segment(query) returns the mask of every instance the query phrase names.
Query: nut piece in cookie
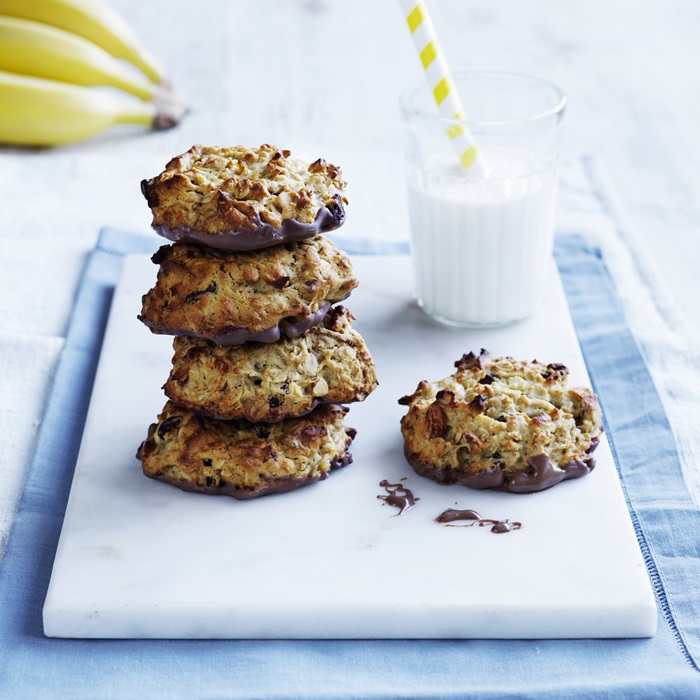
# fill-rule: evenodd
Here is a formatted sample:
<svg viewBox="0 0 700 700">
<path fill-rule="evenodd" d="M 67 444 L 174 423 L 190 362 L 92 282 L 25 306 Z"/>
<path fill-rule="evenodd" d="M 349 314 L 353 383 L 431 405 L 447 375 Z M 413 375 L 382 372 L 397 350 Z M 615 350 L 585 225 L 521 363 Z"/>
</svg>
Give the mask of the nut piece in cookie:
<svg viewBox="0 0 700 700">
<path fill-rule="evenodd" d="M 519 361 L 509 357 L 491 359 L 483 349 L 480 354 L 469 353 L 456 362 L 456 373 L 435 383 L 421 382 L 413 394 L 402 398 L 399 403 L 410 408 L 401 423 L 406 458 L 417 473 L 441 482 L 458 483 L 474 488 L 495 488 L 516 493 L 527 493 L 546 489 L 564 480 L 582 477 L 596 466 L 592 456 L 603 430 L 601 412 L 596 395 L 588 388 L 567 388 L 568 370 L 563 364 Z"/>
<path fill-rule="evenodd" d="M 172 159 L 161 174 L 140 184 L 153 214 L 153 229 L 168 240 L 196 242 L 224 250 L 255 250 L 284 242 L 301 240 L 338 227 L 344 222 L 346 199 L 344 195 L 345 185 L 339 168 L 320 158 L 311 164 L 291 157 L 290 151 L 264 144 L 258 148 L 194 146 L 188 151 Z"/>
<path fill-rule="evenodd" d="M 205 338 L 222 345 L 238 345 L 248 341 L 275 342 L 283 335 L 294 338 L 321 322 L 331 305 L 346 298 L 358 283 L 348 256 L 321 235 L 310 239 L 253 252 L 226 252 L 194 244 L 180 243 L 162 247 L 151 259 L 160 266 L 155 287 L 144 295 L 140 319 L 155 333 Z"/>
<path fill-rule="evenodd" d="M 320 325 L 293 339 L 285 338 L 271 344 L 249 343 L 244 346 L 218 346 L 206 340 L 182 337 L 174 338 L 173 369 L 164 387 L 166 395 L 176 403 L 214 418 L 228 420 L 242 418 L 252 421 L 274 421 L 307 414 L 320 403 L 347 403 L 364 400 L 377 386 L 375 366 L 362 338 L 352 327 L 353 316 L 344 306 L 331 307 Z"/>
<path fill-rule="evenodd" d="M 306 417 L 291 419 L 272 424 L 258 424 L 245 421 L 222 421 L 209 419 L 168 402 L 137 453 L 146 476 L 174 485 L 183 490 L 213 495 L 224 495 L 243 500 L 274 493 L 286 492 L 328 477 L 331 471 L 352 462 L 348 449 L 355 432 L 344 427 L 343 421 L 347 408 L 335 405 L 320 406 Z"/>
</svg>

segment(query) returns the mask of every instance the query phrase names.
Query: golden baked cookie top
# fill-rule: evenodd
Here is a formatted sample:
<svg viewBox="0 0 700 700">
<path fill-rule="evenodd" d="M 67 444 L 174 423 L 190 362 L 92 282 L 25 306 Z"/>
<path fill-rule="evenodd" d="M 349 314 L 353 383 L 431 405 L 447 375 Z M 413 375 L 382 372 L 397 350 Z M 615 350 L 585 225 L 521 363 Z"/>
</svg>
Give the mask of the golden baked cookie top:
<svg viewBox="0 0 700 700">
<path fill-rule="evenodd" d="M 283 338 L 275 343 L 249 343 L 244 346 L 218 346 L 206 340 L 184 337 L 174 338 L 173 369 L 164 387 L 166 395 L 176 403 L 211 417 L 226 420 L 244 418 L 251 421 L 275 421 L 307 414 L 320 403 L 347 403 L 364 400 L 378 385 L 373 361 L 362 338 L 352 327 L 352 314 L 344 306 L 335 306 L 328 311 L 321 324 L 295 338 Z"/>
<path fill-rule="evenodd" d="M 194 241 L 225 250 L 254 250 L 291 240 L 301 240 L 338 227 L 345 220 L 345 184 L 340 169 L 320 158 L 311 164 L 292 157 L 290 152 L 264 143 L 260 148 L 192 146 L 189 151 L 173 158 L 162 173 L 151 179 L 142 181 L 141 188 L 153 215 L 152 226 L 156 232 L 172 241 Z"/>
<path fill-rule="evenodd" d="M 603 431 L 601 412 L 596 395 L 589 388 L 567 387 L 569 370 L 562 364 L 519 361 L 509 357 L 490 359 L 483 349 L 480 355 L 468 354 L 456 362 L 457 372 L 437 382 L 422 381 L 413 394 L 402 398 L 399 403 L 410 407 L 401 422 L 407 460 L 418 473 L 440 481 L 457 482 L 476 488 L 501 488 L 515 492 L 529 492 L 549 488 L 560 481 L 589 474 L 595 463 L 591 455 Z"/>
<path fill-rule="evenodd" d="M 214 420 L 167 402 L 156 423 L 150 426 L 148 437 L 141 445 L 137 453 L 146 476 L 172 484 L 184 490 L 215 495 L 228 495 L 240 500 L 287 491 L 328 477 L 331 471 L 347 465 L 352 461 L 348 448 L 355 434 L 354 429 L 344 427 L 345 408 L 337 405 L 323 405 L 307 416 L 271 424 Z"/>
<path fill-rule="evenodd" d="M 151 260 L 160 266 L 155 286 L 144 296 L 140 318 L 153 332 L 207 338 L 220 345 L 237 345 L 248 341 L 275 342 L 283 335 L 294 338 L 320 322 L 331 305 L 346 298 L 358 283 L 350 259 L 323 236 L 278 246 L 259 251 L 227 252 L 185 242 L 162 246 Z"/>
</svg>

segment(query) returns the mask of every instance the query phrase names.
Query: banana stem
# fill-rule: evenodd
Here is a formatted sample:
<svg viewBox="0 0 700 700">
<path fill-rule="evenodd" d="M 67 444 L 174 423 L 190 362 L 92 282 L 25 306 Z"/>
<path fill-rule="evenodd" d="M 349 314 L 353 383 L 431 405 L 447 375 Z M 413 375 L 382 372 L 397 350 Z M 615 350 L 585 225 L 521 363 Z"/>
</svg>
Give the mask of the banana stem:
<svg viewBox="0 0 700 700">
<path fill-rule="evenodd" d="M 153 104 L 155 108 L 155 114 L 152 125 L 155 130 L 165 130 L 177 126 L 189 110 L 183 97 L 167 79 L 156 86 L 154 91 Z"/>
<path fill-rule="evenodd" d="M 164 82 L 155 88 L 153 101 L 146 103 L 135 102 L 121 107 L 115 118 L 115 124 L 139 124 L 155 130 L 166 130 L 177 126 L 188 111 L 186 104 L 178 92 L 168 83 Z"/>
</svg>

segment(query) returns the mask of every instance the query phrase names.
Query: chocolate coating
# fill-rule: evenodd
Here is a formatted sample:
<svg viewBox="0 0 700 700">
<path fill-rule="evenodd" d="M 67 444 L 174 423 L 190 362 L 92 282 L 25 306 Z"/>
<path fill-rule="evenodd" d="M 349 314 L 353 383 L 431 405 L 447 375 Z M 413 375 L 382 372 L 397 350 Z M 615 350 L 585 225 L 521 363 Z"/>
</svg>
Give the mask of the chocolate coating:
<svg viewBox="0 0 700 700">
<path fill-rule="evenodd" d="M 581 460 L 574 460 L 560 466 L 553 463 L 545 453 L 526 458 L 529 470 L 517 471 L 508 477 L 500 465 L 471 474 L 467 474 L 448 468 L 439 468 L 422 461 L 406 449 L 404 451 L 406 459 L 418 474 L 442 483 L 459 483 L 470 488 L 479 489 L 491 489 L 516 493 L 531 493 L 547 489 L 565 480 L 579 478 L 590 473 L 595 468 L 595 458 L 587 456 Z"/>
<path fill-rule="evenodd" d="M 262 249 L 286 242 L 303 240 L 337 228 L 345 221 L 344 208 L 335 208 L 338 213 L 334 214 L 327 206 L 319 210 L 313 223 L 307 224 L 292 218 L 283 220 L 279 228 L 262 221 L 257 211 L 254 215 L 255 229 L 223 230 L 211 233 L 184 225 L 173 227 L 153 225 L 154 231 L 159 235 L 173 242 L 186 242 L 197 243 L 225 251 L 245 251 Z"/>
<path fill-rule="evenodd" d="M 156 334 L 177 335 L 208 339 L 218 345 L 241 345 L 247 342 L 272 343 L 277 342 L 283 334 L 291 338 L 300 336 L 311 328 L 321 323 L 331 306 L 331 302 L 324 302 L 318 310 L 301 319 L 285 319 L 275 326 L 267 329 L 255 331 L 240 327 L 233 327 L 223 333 L 212 336 L 207 336 L 190 330 L 173 328 L 151 322 L 139 315 L 138 318 Z"/>
<path fill-rule="evenodd" d="M 328 472 L 311 477 L 303 478 L 292 478 L 277 480 L 254 489 L 244 490 L 232 484 L 224 483 L 217 485 L 203 486 L 184 479 L 174 479 L 165 475 L 156 475 L 144 474 L 150 478 L 169 484 L 187 492 L 199 493 L 209 495 L 219 495 L 232 497 L 237 500 L 248 500 L 259 497 L 279 493 L 285 493 L 327 478 Z M 331 462 L 330 471 L 336 470 L 352 463 L 352 455 L 347 451 L 342 457 Z M 137 454 L 137 458 L 141 458 L 141 446 Z"/>
</svg>

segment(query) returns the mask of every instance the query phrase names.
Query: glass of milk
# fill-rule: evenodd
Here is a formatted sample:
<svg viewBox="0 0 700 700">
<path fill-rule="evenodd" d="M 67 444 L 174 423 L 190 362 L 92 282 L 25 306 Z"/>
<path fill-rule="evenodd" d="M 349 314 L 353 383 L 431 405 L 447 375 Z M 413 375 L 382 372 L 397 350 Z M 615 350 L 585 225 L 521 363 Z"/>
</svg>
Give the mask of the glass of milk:
<svg viewBox="0 0 700 700">
<path fill-rule="evenodd" d="M 503 326 L 524 319 L 536 310 L 542 299 L 551 264 L 560 126 L 566 106 L 566 95 L 552 83 L 525 75 L 493 72 L 456 72 L 452 78 L 468 117 L 465 121 L 440 118 L 426 80 L 406 89 L 401 97 L 406 147 L 408 193 L 417 301 L 425 312 L 442 323 L 462 327 L 482 328 Z M 479 175 L 461 165 L 447 135 L 449 128 L 466 125 L 479 147 L 485 170 Z"/>
</svg>

